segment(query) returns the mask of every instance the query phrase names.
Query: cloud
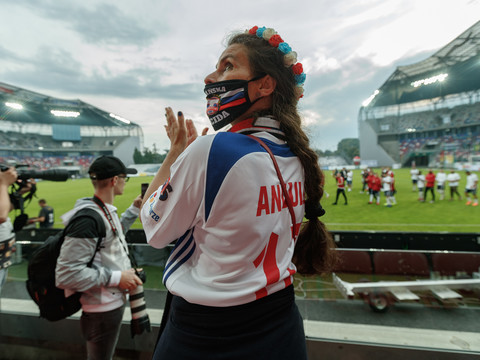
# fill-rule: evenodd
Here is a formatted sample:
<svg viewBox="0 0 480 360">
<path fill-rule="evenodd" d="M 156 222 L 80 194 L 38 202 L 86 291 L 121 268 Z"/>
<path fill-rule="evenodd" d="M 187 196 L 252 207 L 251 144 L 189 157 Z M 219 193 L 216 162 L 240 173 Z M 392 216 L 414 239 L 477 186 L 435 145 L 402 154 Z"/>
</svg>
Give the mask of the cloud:
<svg viewBox="0 0 480 360">
<path fill-rule="evenodd" d="M 11 51 L 7 49 L 3 46 L 0 43 L 0 59 L 2 59 L 2 61 L 11 62 L 15 62 L 19 60 L 19 59 L 18 55 Z"/>
<path fill-rule="evenodd" d="M 37 66 L 35 70 L 14 72 L 10 72 L 9 76 L 4 76 L 5 81 L 10 82 L 17 85 L 26 83 L 30 87 L 42 89 L 55 89 L 55 93 L 59 92 L 57 83 L 63 82 L 61 89 L 62 94 L 74 94 L 81 97 L 83 93 L 95 96 L 114 96 L 118 99 L 125 98 L 144 98 L 153 99 L 160 98 L 172 100 L 181 100 L 187 98 L 194 98 L 203 99 L 203 86 L 198 84 L 176 84 L 164 85 L 154 81 L 146 83 L 141 82 L 139 72 L 145 74 L 145 70 L 139 71 L 129 71 L 113 77 L 106 77 L 96 74 L 90 77 L 80 76 L 67 67 L 60 68 L 56 67 L 53 72 L 51 66 L 47 65 L 45 67 Z M 155 79 L 156 75 L 150 72 L 148 74 Z M 45 72 L 38 74 L 44 68 Z"/>
<path fill-rule="evenodd" d="M 316 126 L 324 126 L 332 123 L 335 120 L 331 117 L 326 117 L 315 111 L 311 110 L 303 110 L 305 111 L 301 111 L 302 120 L 305 127 Z"/>
<path fill-rule="evenodd" d="M 119 98 L 155 98 L 159 97 L 174 100 L 189 98 L 203 99 L 203 85 L 199 82 L 164 84 L 163 78 L 170 73 L 159 67 L 152 67 L 145 65 L 130 68 L 121 72 L 113 72 L 107 64 L 104 68 L 91 70 L 89 75 L 83 63 L 75 58 L 73 54 L 63 49 L 46 46 L 41 46 L 34 57 L 30 58 L 19 56 L 0 46 L 0 54 L 3 63 L 10 63 L 11 66 L 1 66 L 0 71 L 1 80 L 20 86 L 27 83 L 29 87 L 44 89 L 55 89 L 56 93 L 60 88 L 62 92 L 79 95 L 86 94 L 105 96 L 115 96 Z"/>
<path fill-rule="evenodd" d="M 93 2 L 93 6 L 89 7 L 82 5 L 92 3 L 88 1 L 80 3 L 75 2 L 59 1 L 16 0 L 13 5 L 24 7 L 29 9 L 37 15 L 48 19 L 53 22 L 62 23 L 65 28 L 73 30 L 85 41 L 92 44 L 112 45 L 123 46 L 127 45 L 144 46 L 150 44 L 156 37 L 160 31 L 165 30 L 165 27 L 159 22 L 155 28 L 143 27 L 139 18 L 125 13 L 117 6 L 106 3 L 97 3 Z M 10 6 L 13 2 L 8 2 Z"/>
<path fill-rule="evenodd" d="M 145 27 L 140 24 L 138 20 L 125 14 L 116 7 L 108 4 L 100 4 L 93 10 L 77 7 L 72 11 L 67 12 L 70 14 L 62 19 L 82 37 L 89 43 L 95 43 L 115 45 L 124 45 L 128 44 L 137 46 L 150 44 L 155 38 L 159 31 L 163 29 L 161 25 L 153 30 Z M 51 15 L 56 16 L 62 16 L 63 12 L 69 9 L 55 8 Z M 70 4 L 65 3 L 69 8 Z"/>
<path fill-rule="evenodd" d="M 452 4 L 430 0 L 402 0 L 387 2 L 382 0 L 352 1 L 305 0 L 301 4 L 301 11 L 292 11 L 291 2 L 245 0 L 245 7 L 229 1 L 222 3 L 221 12 L 230 16 L 218 16 L 219 9 L 213 9 L 201 2 L 182 0 L 171 2 L 148 0 L 133 2 L 126 0 L 85 0 L 79 2 L 48 0 L 0 0 L 4 16 L 2 20 L 2 43 L 0 47 L 0 81 L 59 98 L 78 98 L 140 124 L 144 129 L 147 147 L 152 141 L 169 143 L 163 135 L 158 135 L 159 122 L 163 121 L 163 106 L 172 106 L 200 122 L 199 129 L 208 122 L 204 113 L 203 77 L 212 71 L 223 47 L 222 39 L 233 30 L 242 30 L 254 25 L 274 27 L 299 55 L 307 74 L 304 97 L 299 104 L 314 145 L 321 149 L 334 149 L 342 137 L 357 137 L 357 118 L 361 103 L 393 73 L 397 65 L 407 65 L 425 58 L 435 49 L 448 43 L 471 23 L 478 20 L 479 1 L 459 0 Z"/>
</svg>

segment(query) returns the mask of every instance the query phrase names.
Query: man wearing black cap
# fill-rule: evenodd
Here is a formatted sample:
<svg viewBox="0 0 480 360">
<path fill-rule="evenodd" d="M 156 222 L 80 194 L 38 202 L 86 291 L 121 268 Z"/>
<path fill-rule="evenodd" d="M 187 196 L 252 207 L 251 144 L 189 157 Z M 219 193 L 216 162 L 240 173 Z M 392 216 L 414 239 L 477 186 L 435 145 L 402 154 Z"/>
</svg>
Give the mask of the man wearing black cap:
<svg viewBox="0 0 480 360">
<path fill-rule="evenodd" d="M 95 219 L 88 217 L 77 218 L 68 229 L 61 250 L 56 269 L 56 286 L 65 290 L 66 296 L 75 292 L 82 292 L 81 301 L 82 305 L 81 328 L 87 344 L 88 359 L 111 359 L 117 342 L 126 301 L 126 292 L 136 289 L 142 282 L 133 269 L 128 254 L 128 249 L 124 234 L 134 222 L 138 216 L 142 199 L 139 195 L 119 219 L 117 209 L 113 204 L 115 196 L 122 195 L 129 175 L 137 173 L 136 169 L 126 168 L 121 160 L 113 156 L 101 156 L 92 163 L 89 172 L 94 189 L 94 197 L 78 199 L 74 209 L 63 215 L 62 220 L 66 226 L 74 214 L 81 209 L 92 209 L 103 218 L 107 234 L 101 241 L 99 250 L 96 243 L 100 237 Z M 94 258 L 91 267 L 86 265 Z"/>
</svg>

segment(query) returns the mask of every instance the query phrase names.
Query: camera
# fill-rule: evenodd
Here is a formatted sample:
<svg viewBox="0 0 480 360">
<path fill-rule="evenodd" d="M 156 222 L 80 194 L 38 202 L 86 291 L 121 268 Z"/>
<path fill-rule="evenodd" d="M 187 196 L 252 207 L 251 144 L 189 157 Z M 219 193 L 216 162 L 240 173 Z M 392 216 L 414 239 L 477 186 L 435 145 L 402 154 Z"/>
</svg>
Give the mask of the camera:
<svg viewBox="0 0 480 360">
<path fill-rule="evenodd" d="M 135 273 L 141 280 L 143 284 L 146 283 L 146 274 L 144 270 L 142 269 L 135 269 Z"/>
<path fill-rule="evenodd" d="M 149 317 L 146 310 L 146 304 L 145 302 L 143 285 L 139 285 L 136 289 L 130 291 L 129 298 L 132 319 L 130 325 L 132 338 L 136 335 L 140 335 L 146 330 L 147 332 L 151 332 L 151 327 Z M 146 281 L 146 276 L 145 271 L 136 269 L 135 272 L 136 274 L 142 281 L 144 284 Z"/>
<path fill-rule="evenodd" d="M 51 181 L 64 181 L 68 180 L 69 176 L 69 171 L 61 169 L 39 170 L 31 169 L 26 165 L 16 165 L 17 172 L 19 180 L 27 180 L 32 178 L 37 179 L 41 179 Z M 6 171 L 11 167 L 4 165 L 0 165 L 0 171 Z"/>
<path fill-rule="evenodd" d="M 51 181 L 65 181 L 69 178 L 69 174 L 67 170 L 55 169 L 39 171 L 40 170 L 30 169 L 28 165 L 22 164 L 17 164 L 15 167 L 17 171 L 17 181 L 11 185 L 11 190 L 9 195 L 11 204 L 15 210 L 20 210 L 21 214 L 17 216 L 14 221 L 14 232 L 19 232 L 28 221 L 28 215 L 24 213 L 24 204 L 26 200 L 29 203 L 35 194 L 36 190 L 36 186 L 34 182 L 29 183 L 29 179 L 39 179 Z M 3 172 L 7 171 L 11 166 L 0 164 L 0 171 Z"/>
</svg>

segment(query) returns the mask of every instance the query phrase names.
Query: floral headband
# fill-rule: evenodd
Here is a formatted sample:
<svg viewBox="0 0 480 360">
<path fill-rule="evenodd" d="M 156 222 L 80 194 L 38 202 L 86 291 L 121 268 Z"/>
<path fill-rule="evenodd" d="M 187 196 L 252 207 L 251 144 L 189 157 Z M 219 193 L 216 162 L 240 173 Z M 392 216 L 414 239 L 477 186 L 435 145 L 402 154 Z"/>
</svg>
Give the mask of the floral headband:
<svg viewBox="0 0 480 360">
<path fill-rule="evenodd" d="M 303 71 L 303 67 L 301 63 L 297 61 L 297 53 L 291 49 L 291 48 L 277 33 L 274 29 L 270 28 L 254 26 L 249 30 L 245 31 L 252 35 L 256 35 L 257 37 L 262 38 L 269 42 L 270 45 L 279 49 L 284 55 L 284 65 L 287 67 L 291 67 L 293 72 L 296 85 L 295 91 L 298 99 L 302 98 L 304 90 L 303 87 L 306 79 L 306 75 Z"/>
</svg>

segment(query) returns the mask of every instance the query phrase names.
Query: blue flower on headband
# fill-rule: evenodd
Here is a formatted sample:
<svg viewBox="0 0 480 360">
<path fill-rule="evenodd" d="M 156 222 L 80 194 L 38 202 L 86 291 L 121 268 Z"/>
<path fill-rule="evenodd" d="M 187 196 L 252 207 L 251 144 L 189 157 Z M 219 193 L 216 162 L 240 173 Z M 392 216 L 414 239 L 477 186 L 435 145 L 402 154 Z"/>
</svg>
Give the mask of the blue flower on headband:
<svg viewBox="0 0 480 360">
<path fill-rule="evenodd" d="M 294 75 L 295 81 L 297 85 L 303 85 L 306 79 L 306 74 L 304 73 L 302 73 L 298 75 Z"/>
<path fill-rule="evenodd" d="M 256 37 L 266 40 L 272 47 L 276 47 L 283 55 L 283 63 L 285 67 L 290 69 L 293 73 L 296 86 L 295 89 L 295 94 L 298 99 L 302 98 L 304 90 L 303 86 L 306 80 L 306 75 L 303 71 L 303 65 L 299 62 L 297 62 L 297 53 L 290 47 L 288 43 L 284 42 L 282 38 L 278 35 L 274 29 L 263 27 L 254 26 L 250 29 L 244 32 Z"/>
<path fill-rule="evenodd" d="M 263 34 L 263 33 L 266 29 L 266 27 L 261 27 L 257 29 L 256 33 L 257 37 L 262 38 Z"/>
<path fill-rule="evenodd" d="M 278 45 L 278 49 L 283 53 L 286 54 L 292 51 L 291 47 L 285 42 L 283 42 Z"/>
</svg>

